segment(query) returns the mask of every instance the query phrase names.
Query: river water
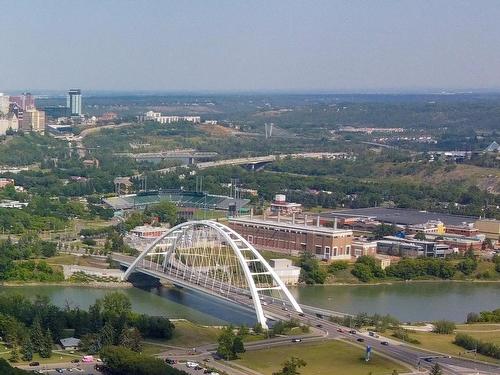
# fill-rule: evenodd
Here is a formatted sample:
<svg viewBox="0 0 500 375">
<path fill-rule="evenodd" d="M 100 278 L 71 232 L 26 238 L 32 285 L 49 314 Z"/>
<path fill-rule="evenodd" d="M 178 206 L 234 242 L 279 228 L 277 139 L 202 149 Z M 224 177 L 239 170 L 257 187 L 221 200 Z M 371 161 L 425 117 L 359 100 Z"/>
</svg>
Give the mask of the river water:
<svg viewBox="0 0 500 375">
<path fill-rule="evenodd" d="M 403 321 L 430 321 L 440 319 L 447 319 L 459 322 L 464 321 L 468 312 L 494 309 L 500 307 L 500 283 L 466 283 L 444 282 L 417 283 L 382 285 L 350 286 L 338 285 L 332 286 L 290 287 L 292 294 L 302 303 L 347 313 L 367 312 L 393 315 Z M 191 291 L 161 286 L 143 289 L 135 288 L 118 289 L 130 298 L 134 311 L 154 315 L 162 315 L 172 318 L 183 318 L 203 324 L 224 324 L 229 322 L 237 324 L 255 324 L 254 313 L 235 307 L 224 304 L 219 301 Z M 87 287 L 67 286 L 47 286 L 0 287 L 0 291 L 10 293 L 19 293 L 31 298 L 37 295 L 48 296 L 53 303 L 62 307 L 66 305 L 79 306 L 85 309 L 97 299 L 114 290 Z"/>
</svg>

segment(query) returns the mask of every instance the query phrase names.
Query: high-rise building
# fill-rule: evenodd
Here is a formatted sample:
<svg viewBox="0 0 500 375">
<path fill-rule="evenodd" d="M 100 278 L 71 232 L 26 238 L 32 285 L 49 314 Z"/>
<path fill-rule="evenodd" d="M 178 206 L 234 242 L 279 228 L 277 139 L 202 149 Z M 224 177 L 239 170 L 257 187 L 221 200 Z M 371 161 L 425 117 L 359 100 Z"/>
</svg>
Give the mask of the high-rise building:
<svg viewBox="0 0 500 375">
<path fill-rule="evenodd" d="M 10 97 L 7 95 L 2 94 L 4 93 L 0 93 L 0 113 L 4 114 L 5 116 L 9 111 Z"/>
<path fill-rule="evenodd" d="M 21 130 L 26 131 L 41 132 L 45 132 L 45 111 L 39 111 L 35 109 L 29 109 L 23 113 L 23 119 L 21 125 Z"/>
<path fill-rule="evenodd" d="M 80 116 L 82 113 L 82 103 L 81 90 L 79 89 L 71 89 L 68 91 L 67 100 L 67 107 L 69 108 L 69 112 L 71 116 Z"/>
<path fill-rule="evenodd" d="M 16 96 L 12 96 L 10 97 L 10 101 L 11 103 L 15 103 L 24 111 L 28 109 L 32 109 L 36 108 L 35 104 L 35 100 L 31 93 L 23 93 L 22 95 Z"/>
</svg>

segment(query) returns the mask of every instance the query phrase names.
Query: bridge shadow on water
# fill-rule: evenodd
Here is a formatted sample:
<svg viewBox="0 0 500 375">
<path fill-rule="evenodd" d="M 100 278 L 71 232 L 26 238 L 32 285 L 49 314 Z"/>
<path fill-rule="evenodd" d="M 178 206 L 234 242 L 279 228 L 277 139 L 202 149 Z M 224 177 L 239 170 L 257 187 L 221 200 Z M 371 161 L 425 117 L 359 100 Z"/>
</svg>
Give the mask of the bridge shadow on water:
<svg viewBox="0 0 500 375">
<path fill-rule="evenodd" d="M 140 273 L 134 273 L 130 276 L 129 280 L 135 287 L 166 299 L 171 302 L 179 304 L 198 311 L 204 314 L 219 320 L 237 325 L 245 324 L 248 326 L 254 326 L 257 320 L 254 312 L 243 308 L 237 305 L 225 302 L 219 299 L 200 292 L 176 286 L 166 286 L 160 283 L 159 279 Z M 179 316 L 176 318 L 189 318 Z"/>
</svg>

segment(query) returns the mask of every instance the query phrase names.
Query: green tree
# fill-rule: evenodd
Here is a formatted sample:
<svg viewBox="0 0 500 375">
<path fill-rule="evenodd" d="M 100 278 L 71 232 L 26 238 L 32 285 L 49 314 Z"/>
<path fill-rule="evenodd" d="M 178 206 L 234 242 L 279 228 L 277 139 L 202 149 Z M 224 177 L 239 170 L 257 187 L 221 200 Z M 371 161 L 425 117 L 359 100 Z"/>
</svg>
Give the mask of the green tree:
<svg viewBox="0 0 500 375">
<path fill-rule="evenodd" d="M 245 350 L 242 337 L 238 335 L 233 338 L 232 349 L 232 351 L 236 357 L 239 353 L 244 353 L 245 351 Z"/>
<path fill-rule="evenodd" d="M 437 362 L 431 369 L 430 374 L 431 375 L 442 375 L 443 373 L 441 367 Z"/>
<path fill-rule="evenodd" d="M 299 266 L 301 267 L 301 271 L 300 278 L 308 284 L 323 284 L 327 276 L 326 271 L 321 267 L 317 258 L 312 254 L 306 251 L 301 254 L 299 261 Z"/>
<path fill-rule="evenodd" d="M 283 366 L 281 371 L 273 373 L 273 375 L 298 375 L 301 373 L 297 370 L 299 369 L 306 366 L 307 364 L 304 360 L 299 358 L 293 357 L 291 357 L 291 358 L 283 363 Z"/>
<path fill-rule="evenodd" d="M 426 240 L 426 236 L 425 233 L 421 232 L 419 232 L 415 234 L 414 238 L 417 240 L 425 241 Z"/>
<path fill-rule="evenodd" d="M 360 263 L 356 263 L 354 267 L 351 272 L 351 273 L 361 281 L 363 282 L 367 282 L 371 280 L 374 276 L 372 271 L 370 267 L 366 264 Z"/>
<path fill-rule="evenodd" d="M 15 343 L 11 350 L 10 354 L 9 361 L 14 363 L 19 362 L 20 359 L 18 347 Z"/>
<path fill-rule="evenodd" d="M 436 321 L 432 324 L 434 325 L 433 332 L 440 334 L 449 334 L 453 333 L 456 328 L 456 326 L 454 322 L 446 320 L 438 320 L 440 321 Z"/>
<path fill-rule="evenodd" d="M 135 328 L 124 328 L 120 335 L 119 340 L 119 344 L 124 347 L 129 349 L 135 352 L 140 352 L 142 349 L 142 337 L 139 331 Z"/>
<path fill-rule="evenodd" d="M 41 351 L 44 345 L 44 336 L 39 317 L 37 316 L 34 320 L 31 328 L 30 337 L 33 346 L 33 350 L 38 353 Z"/>
<path fill-rule="evenodd" d="M 47 327 L 47 330 L 43 338 L 43 343 L 41 348 L 40 349 L 39 353 L 42 358 L 50 358 L 52 354 L 52 350 L 53 344 L 52 336 L 50 331 Z"/>
<path fill-rule="evenodd" d="M 113 326 L 110 322 L 107 322 L 104 326 L 99 334 L 99 339 L 101 347 L 113 345 L 115 342 L 115 334 Z"/>
<path fill-rule="evenodd" d="M 217 350 L 217 354 L 223 358 L 227 360 L 235 359 L 235 354 L 233 351 L 233 347 L 234 335 L 232 331 L 232 327 L 228 327 L 223 329 L 217 340 L 218 344 Z"/>
<path fill-rule="evenodd" d="M 25 361 L 31 361 L 33 357 L 34 351 L 33 345 L 30 338 L 26 337 L 23 341 L 21 348 L 21 352 L 22 360 Z"/>
<path fill-rule="evenodd" d="M 394 225 L 380 224 L 374 229 L 373 234 L 375 238 L 376 239 L 380 239 L 386 236 L 390 236 L 396 234 L 398 228 Z"/>
<path fill-rule="evenodd" d="M 176 222 L 177 218 L 177 208 L 173 202 L 166 200 L 162 200 L 158 204 L 149 209 L 151 214 L 158 217 L 159 221 L 172 224 L 172 225 Z"/>
</svg>

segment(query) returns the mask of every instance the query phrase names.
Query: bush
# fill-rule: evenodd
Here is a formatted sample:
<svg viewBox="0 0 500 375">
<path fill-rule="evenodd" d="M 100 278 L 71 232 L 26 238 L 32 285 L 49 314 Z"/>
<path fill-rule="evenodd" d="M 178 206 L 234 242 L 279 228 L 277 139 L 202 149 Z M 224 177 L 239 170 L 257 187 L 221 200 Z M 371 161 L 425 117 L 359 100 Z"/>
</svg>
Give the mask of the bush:
<svg viewBox="0 0 500 375">
<path fill-rule="evenodd" d="M 346 261 L 334 261 L 336 262 L 332 262 L 328 267 L 328 272 L 333 274 L 334 273 L 343 270 L 347 269 L 348 265 L 348 262 Z"/>
<path fill-rule="evenodd" d="M 460 333 L 455 336 L 454 344 L 455 344 L 464 348 L 468 350 L 475 350 L 479 353 L 493 358 L 500 359 L 500 346 L 493 343 L 486 342 L 476 339 L 469 335 Z"/>
<path fill-rule="evenodd" d="M 445 320 L 440 320 L 433 323 L 434 327 L 433 331 L 434 333 L 443 334 L 451 334 L 456 328 L 456 326 L 454 322 Z"/>
<path fill-rule="evenodd" d="M 409 343 L 416 344 L 420 344 L 420 341 L 416 339 L 410 337 L 407 330 L 401 328 L 397 328 L 399 329 L 396 329 L 392 335 L 392 336 L 402 340 Z"/>
</svg>

